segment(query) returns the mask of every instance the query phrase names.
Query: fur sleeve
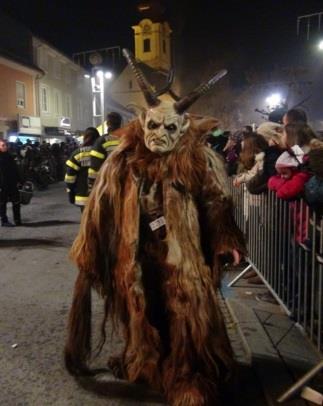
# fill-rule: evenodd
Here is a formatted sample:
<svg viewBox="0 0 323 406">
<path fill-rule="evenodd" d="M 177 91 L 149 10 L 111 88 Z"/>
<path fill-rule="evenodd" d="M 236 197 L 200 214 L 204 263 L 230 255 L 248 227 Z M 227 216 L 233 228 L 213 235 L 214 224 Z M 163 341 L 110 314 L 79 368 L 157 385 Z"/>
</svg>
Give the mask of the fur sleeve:
<svg viewBox="0 0 323 406">
<path fill-rule="evenodd" d="M 228 179 L 221 158 L 211 152 L 207 152 L 208 161 L 207 168 L 200 198 L 201 200 L 201 216 L 204 220 L 204 229 L 207 234 L 208 244 L 214 255 L 231 252 L 232 249 L 236 249 L 243 254 L 247 253 L 243 234 L 236 224 L 234 219 L 233 204 L 228 188 Z"/>
<path fill-rule="evenodd" d="M 100 287 L 104 270 L 104 259 L 102 249 L 102 231 L 101 234 L 99 225 L 105 211 L 104 207 L 100 207 L 99 213 L 95 209 L 96 197 L 93 192 L 90 196 L 88 203 L 83 213 L 79 232 L 72 246 L 70 253 L 70 257 L 76 264 L 80 272 L 86 275 L 91 281 L 92 286 L 98 288 Z"/>
</svg>

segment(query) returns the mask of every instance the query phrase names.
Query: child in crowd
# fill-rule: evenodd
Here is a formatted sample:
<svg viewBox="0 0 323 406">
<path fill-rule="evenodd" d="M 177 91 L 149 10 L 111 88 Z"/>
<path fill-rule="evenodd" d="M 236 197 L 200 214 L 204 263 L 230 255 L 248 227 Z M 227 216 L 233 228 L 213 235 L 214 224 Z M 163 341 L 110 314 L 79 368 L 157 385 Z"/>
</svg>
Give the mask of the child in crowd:
<svg viewBox="0 0 323 406">
<path fill-rule="evenodd" d="M 268 189 L 275 191 L 278 198 L 281 198 L 286 200 L 295 199 L 304 191 L 304 186 L 310 177 L 310 173 L 300 170 L 300 165 L 303 165 L 304 154 L 303 150 L 298 145 L 294 145 L 290 151 L 284 151 L 277 160 L 275 167 L 278 174 L 269 178 L 268 185 Z"/>
<path fill-rule="evenodd" d="M 303 194 L 304 190 L 304 186 L 311 176 L 309 172 L 303 171 L 300 168 L 303 163 L 305 153 L 298 145 L 294 145 L 289 151 L 285 151 L 278 159 L 275 166 L 276 167 L 277 175 L 270 177 L 268 184 L 268 188 L 276 193 L 277 197 L 286 200 L 295 200 Z M 303 243 L 307 238 L 307 230 L 308 210 L 306 206 L 302 211 L 299 202 L 294 201 L 289 204 L 293 214 L 295 229 L 295 238 L 298 243 Z"/>
</svg>

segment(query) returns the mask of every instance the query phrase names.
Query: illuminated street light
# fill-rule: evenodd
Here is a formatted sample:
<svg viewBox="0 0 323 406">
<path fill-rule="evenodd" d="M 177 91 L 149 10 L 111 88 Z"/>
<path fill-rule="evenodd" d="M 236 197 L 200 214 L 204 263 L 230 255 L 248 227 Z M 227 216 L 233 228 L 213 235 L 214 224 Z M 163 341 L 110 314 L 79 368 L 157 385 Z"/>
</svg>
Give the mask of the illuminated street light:
<svg viewBox="0 0 323 406">
<path fill-rule="evenodd" d="M 322 51 L 323 51 L 323 40 L 321 40 L 318 45 L 319 50 Z"/>
<path fill-rule="evenodd" d="M 101 120 L 101 129 L 103 135 L 104 131 L 104 114 L 105 108 L 104 104 L 105 98 L 105 84 L 106 86 L 105 80 L 109 81 L 113 78 L 113 74 L 111 71 L 107 71 L 102 67 L 95 66 L 92 69 L 91 86 L 92 84 L 92 99 L 93 121 L 93 126 L 96 127 L 97 125 L 97 120 Z"/>
<path fill-rule="evenodd" d="M 279 93 L 275 93 L 266 98 L 266 102 L 269 108 L 273 109 L 278 106 L 282 103 L 282 98 L 280 94 Z"/>
<path fill-rule="evenodd" d="M 90 77 L 90 75 L 88 74 L 84 74 L 84 78 L 85 78 L 89 79 Z"/>
</svg>

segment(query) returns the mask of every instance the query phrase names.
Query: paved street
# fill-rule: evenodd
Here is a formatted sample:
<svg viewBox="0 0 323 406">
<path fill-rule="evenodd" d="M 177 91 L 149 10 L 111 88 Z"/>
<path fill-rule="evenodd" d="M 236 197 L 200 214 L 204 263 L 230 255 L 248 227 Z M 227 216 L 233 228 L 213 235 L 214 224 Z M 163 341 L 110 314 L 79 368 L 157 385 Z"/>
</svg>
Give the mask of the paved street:
<svg viewBox="0 0 323 406">
<path fill-rule="evenodd" d="M 12 406 L 21 405 L 41 406 L 45 405 L 70 406 L 91 405 L 163 405 L 163 401 L 158 394 L 150 392 L 145 388 L 115 380 L 109 372 L 98 376 L 96 380 L 85 379 L 77 383 L 65 370 L 63 364 L 63 350 L 68 310 L 70 305 L 76 270 L 68 259 L 68 250 L 78 230 L 80 215 L 79 209 L 68 204 L 63 184 L 54 184 L 45 192 L 36 192 L 31 204 L 22 208 L 23 227 L 11 228 L 0 228 L 0 285 L 1 289 L 0 304 L 1 311 L 0 324 L 0 404 Z M 236 384 L 225 406 L 256 406 L 275 404 L 271 400 L 290 384 L 289 378 L 283 378 L 285 373 L 280 360 L 282 353 L 278 356 L 269 339 L 268 325 L 261 324 L 261 315 L 265 314 L 268 321 L 268 310 L 279 322 L 270 325 L 273 332 L 289 321 L 276 308 L 272 311 L 266 307 L 255 309 L 255 303 L 250 295 L 245 296 L 246 288 L 240 287 L 225 292 L 229 306 L 223 305 L 230 336 L 237 357 L 240 362 Z M 111 338 L 108 331 L 108 342 L 102 355 L 92 365 L 96 367 L 104 367 L 109 353 L 118 352 L 122 343 L 118 336 Z M 94 297 L 94 323 L 99 324 L 102 314 L 101 301 Z M 286 341 L 289 359 L 292 347 L 295 360 L 305 361 L 298 356 L 298 347 Z M 251 368 L 245 360 L 249 357 L 253 358 L 255 364 Z M 244 342 L 239 339 L 237 330 L 242 331 L 245 337 Z M 289 405 L 303 405 L 303 402 L 293 401 Z M 299 335 L 294 337 L 295 344 L 299 342 Z M 232 309 L 236 319 L 232 320 Z M 268 359 L 272 365 L 268 369 Z M 301 349 L 305 352 L 305 343 Z M 307 353 L 306 360 L 311 357 Z M 280 376 L 278 382 L 275 376 Z"/>
<path fill-rule="evenodd" d="M 66 323 L 76 271 L 68 259 L 68 250 L 78 230 L 80 214 L 79 209 L 67 203 L 63 184 L 54 184 L 47 191 L 37 192 L 30 205 L 22 207 L 22 216 L 25 226 L 18 228 L 0 228 L 0 286 L 1 290 L 0 303 L 1 314 L 0 321 L 0 405 L 31 405 L 35 406 L 54 405 L 127 405 L 160 404 L 160 399 L 139 388 L 120 382 L 114 382 L 108 386 L 100 383 L 96 385 L 96 392 L 105 395 L 100 396 L 93 392 L 91 382 L 87 381 L 83 384 L 89 390 L 85 390 L 73 380 L 66 372 L 63 365 L 63 351 Z M 117 350 L 121 340 L 116 337 L 106 346 L 110 351 Z M 95 302 L 96 320 L 100 321 L 101 311 L 101 304 Z M 108 356 L 107 352 L 98 358 L 102 367 Z M 102 376 L 101 381 L 114 381 L 111 375 Z"/>
</svg>

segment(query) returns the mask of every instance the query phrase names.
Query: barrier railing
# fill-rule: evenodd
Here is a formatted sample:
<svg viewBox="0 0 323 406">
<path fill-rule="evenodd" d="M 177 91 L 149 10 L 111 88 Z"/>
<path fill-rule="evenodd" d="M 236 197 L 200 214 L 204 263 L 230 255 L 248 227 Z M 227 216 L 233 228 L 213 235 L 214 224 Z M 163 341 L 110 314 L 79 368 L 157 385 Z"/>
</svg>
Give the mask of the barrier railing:
<svg viewBox="0 0 323 406">
<path fill-rule="evenodd" d="M 237 188 L 230 181 L 230 188 L 235 206 L 235 220 L 245 235 L 248 247 L 248 259 L 249 265 L 231 282 L 230 286 L 237 282 L 250 268 L 254 269 L 267 287 L 286 312 L 311 340 L 318 350 L 322 351 L 322 341 L 323 337 L 322 324 L 323 302 L 323 218 L 309 208 L 304 200 L 286 201 L 277 198 L 272 191 L 259 195 L 251 195 L 243 185 Z M 306 374 L 283 394 L 277 401 L 281 403 L 287 400 L 298 392 L 302 391 L 301 396 L 317 404 L 322 404 L 323 395 L 305 386 L 317 373 L 323 369 L 323 360 Z"/>
<path fill-rule="evenodd" d="M 322 345 L 323 333 L 322 329 L 323 293 L 323 219 L 315 213 L 311 211 L 304 200 L 286 201 L 277 198 L 272 191 L 261 195 L 252 195 L 242 186 L 236 188 L 231 184 L 230 188 L 235 205 L 235 218 L 237 223 L 246 236 L 249 255 L 248 260 L 250 264 L 257 272 L 272 293 L 285 310 L 306 333 L 319 351 L 322 351 Z M 238 277 L 231 284 L 235 283 Z"/>
</svg>

